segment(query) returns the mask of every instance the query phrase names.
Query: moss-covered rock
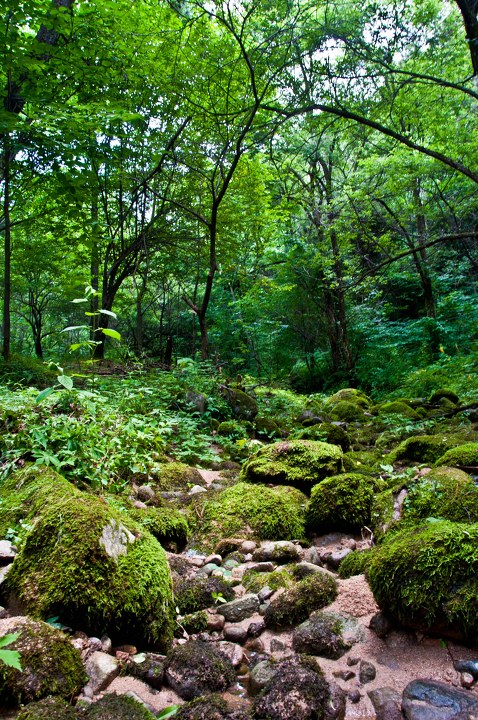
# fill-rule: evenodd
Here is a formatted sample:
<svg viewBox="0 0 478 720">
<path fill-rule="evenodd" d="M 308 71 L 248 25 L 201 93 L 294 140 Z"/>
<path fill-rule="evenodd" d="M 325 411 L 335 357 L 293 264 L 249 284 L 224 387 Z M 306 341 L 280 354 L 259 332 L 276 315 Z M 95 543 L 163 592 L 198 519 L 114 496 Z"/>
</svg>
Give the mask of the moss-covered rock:
<svg viewBox="0 0 478 720">
<path fill-rule="evenodd" d="M 241 482 L 217 494 L 216 498 L 203 503 L 199 512 L 192 510 L 190 523 L 195 522 L 195 540 L 206 548 L 212 548 L 221 539 L 229 537 L 249 537 L 265 540 L 290 540 L 303 538 L 305 530 L 305 508 L 306 498 L 300 491 L 290 487 L 280 487 L 272 488 Z"/>
<path fill-rule="evenodd" d="M 338 571 L 339 576 L 344 579 L 357 575 L 363 574 L 367 569 L 370 558 L 371 550 L 355 550 L 348 554 L 341 562 Z"/>
<path fill-rule="evenodd" d="M 176 720 L 251 720 L 251 713 L 238 709 L 231 709 L 228 705 L 224 698 L 217 694 L 209 694 L 209 695 L 195 699 L 181 706 L 175 716 Z"/>
<path fill-rule="evenodd" d="M 402 514 L 402 506 L 407 494 L 406 483 L 401 482 L 396 484 L 392 487 L 382 491 L 374 496 L 371 511 L 370 526 L 375 535 L 376 539 L 381 538 L 390 528 L 394 524 L 400 521 Z"/>
<path fill-rule="evenodd" d="M 190 700 L 207 693 L 224 691 L 231 685 L 235 678 L 234 668 L 229 660 L 221 655 L 211 644 L 198 641 L 189 641 L 184 644 L 174 648 L 168 656 L 165 673 L 169 686 L 185 700 Z"/>
<path fill-rule="evenodd" d="M 433 521 L 412 530 L 408 528 L 385 538 L 382 544 L 373 552 L 368 569 L 368 579 L 376 600 L 382 610 L 404 626 L 430 631 L 476 643 L 478 639 L 478 525 L 452 523 L 447 521 Z"/>
<path fill-rule="evenodd" d="M 298 440 L 292 440 L 272 444 L 262 448 L 245 463 L 241 472 L 240 478 L 251 482 L 289 485 L 305 491 L 310 491 L 311 487 L 326 477 L 336 474 L 342 470 L 342 451 L 338 446 L 318 441 Z"/>
<path fill-rule="evenodd" d="M 267 627 L 277 628 L 295 625 L 307 619 L 311 612 L 325 607 L 331 603 L 337 595 L 337 584 L 335 580 L 330 574 L 323 572 L 318 572 L 299 581 L 290 588 L 285 590 L 273 597 L 264 614 L 264 619 Z"/>
<path fill-rule="evenodd" d="M 223 386 L 221 390 L 224 397 L 231 410 L 232 414 L 236 419 L 243 420 L 253 421 L 258 413 L 258 405 L 255 399 L 239 389 Z"/>
<path fill-rule="evenodd" d="M 9 706 L 36 701 L 51 695 L 70 699 L 79 692 L 87 680 L 80 654 L 72 645 L 64 634 L 46 623 L 19 617 L 0 621 L 0 637 L 12 633 L 19 633 L 18 638 L 8 646 L 8 650 L 15 650 L 20 653 L 22 672 L 0 662 L 0 703 Z"/>
<path fill-rule="evenodd" d="M 104 696 L 99 700 L 86 708 L 81 715 L 81 720 L 154 720 L 155 716 L 142 704 L 137 701 L 133 698 L 126 695 L 118 695 L 111 693 Z"/>
<path fill-rule="evenodd" d="M 232 585 L 222 578 L 216 577 L 206 577 L 197 575 L 190 577 L 182 577 L 173 575 L 174 593 L 175 603 L 182 615 L 190 614 L 207 608 L 215 604 L 213 595 L 221 595 L 225 600 L 230 600 L 234 599 L 235 595 Z"/>
<path fill-rule="evenodd" d="M 77 715 L 74 708 L 63 699 L 59 697 L 49 697 L 30 704 L 21 709 L 16 720 L 77 720 Z"/>
<path fill-rule="evenodd" d="M 444 453 L 435 463 L 436 466 L 449 466 L 461 468 L 474 468 L 478 467 L 478 443 L 474 442 L 469 442 L 451 449 Z"/>
<path fill-rule="evenodd" d="M 372 403 L 371 399 L 363 392 L 354 388 L 343 388 L 328 398 L 327 404 L 337 405 L 339 402 L 346 401 L 351 402 L 365 409 L 369 408 Z"/>
<path fill-rule="evenodd" d="M 478 522 L 478 487 L 470 476 L 455 468 L 440 467 L 433 470 L 409 484 L 407 497 L 404 502 L 403 513 L 403 518 L 410 522 L 415 522 L 429 517 L 442 518 L 458 522 Z"/>
<path fill-rule="evenodd" d="M 203 485 L 204 481 L 199 471 L 195 468 L 180 462 L 170 462 L 156 466 L 155 472 L 153 478 L 153 483 L 156 490 L 166 492 L 176 490 L 186 490 L 193 485 Z"/>
<path fill-rule="evenodd" d="M 260 438 L 265 438 L 269 439 L 282 436 L 282 431 L 278 423 L 274 419 L 263 416 L 257 416 L 254 422 L 254 427 L 256 436 Z"/>
<path fill-rule="evenodd" d="M 189 529 L 187 521 L 184 515 L 178 509 L 162 506 L 158 507 L 149 507 L 146 509 L 140 509 L 132 508 L 128 511 L 128 515 L 135 521 L 150 532 L 166 550 L 177 551 L 183 550 L 187 543 L 189 533 Z"/>
<path fill-rule="evenodd" d="M 221 436 L 227 436 L 235 438 L 245 437 L 247 434 L 243 426 L 236 421 L 230 420 L 221 422 L 217 428 L 217 434 Z"/>
<path fill-rule="evenodd" d="M 423 464 L 429 464 L 433 463 L 455 444 L 453 437 L 449 435 L 424 435 L 420 436 L 413 436 L 405 440 L 391 453 L 387 459 L 388 464 L 403 460 L 410 461 L 414 461 Z"/>
<path fill-rule="evenodd" d="M 383 403 L 373 409 L 381 416 L 398 415 L 411 420 L 419 420 L 420 416 L 410 405 L 403 401 L 392 401 Z"/>
<path fill-rule="evenodd" d="M 341 447 L 344 453 L 350 449 L 351 442 L 348 434 L 341 426 L 331 423 L 318 422 L 320 423 L 305 428 L 293 434 L 295 439 L 318 440 Z"/>
<path fill-rule="evenodd" d="M 355 532 L 365 525 L 370 525 L 372 503 L 374 494 L 385 487 L 384 482 L 358 473 L 345 473 L 325 479 L 312 489 L 310 500 L 308 504 L 306 516 L 307 527 L 309 531 L 319 534 L 324 534 L 331 531 Z"/>
<path fill-rule="evenodd" d="M 96 634 L 106 632 L 114 637 L 120 636 L 122 640 L 168 647 L 172 635 L 174 608 L 172 600 L 170 574 L 165 552 L 154 537 L 123 514 L 114 511 L 98 498 L 79 491 L 52 470 L 35 466 L 15 473 L 1 490 L 2 507 L 11 508 L 15 501 L 21 504 L 21 512 L 32 525 L 8 575 L 6 583 L 7 590 L 14 593 L 24 608 L 34 617 L 60 616 L 65 623 Z"/>
<path fill-rule="evenodd" d="M 345 472 L 352 472 L 370 475 L 377 462 L 386 462 L 378 451 L 374 450 L 358 450 L 356 451 L 350 451 L 344 454 L 343 463 Z"/>
<path fill-rule="evenodd" d="M 332 406 L 330 413 L 332 419 L 345 422 L 362 421 L 364 420 L 364 411 L 361 406 L 353 402 L 345 400 L 343 400 Z"/>
<path fill-rule="evenodd" d="M 446 399 L 455 405 L 459 402 L 459 398 L 457 394 L 453 391 L 449 389 L 444 388 L 436 391 L 431 395 L 429 399 L 429 403 L 434 404 L 439 404 L 442 399 Z"/>
<path fill-rule="evenodd" d="M 292 586 L 295 581 L 292 575 L 286 568 L 269 572 L 258 572 L 252 569 L 246 570 L 242 578 L 242 583 L 246 590 L 251 593 L 259 593 L 264 587 L 268 587 L 272 590 L 275 591 L 281 588 L 287 588 Z"/>
</svg>

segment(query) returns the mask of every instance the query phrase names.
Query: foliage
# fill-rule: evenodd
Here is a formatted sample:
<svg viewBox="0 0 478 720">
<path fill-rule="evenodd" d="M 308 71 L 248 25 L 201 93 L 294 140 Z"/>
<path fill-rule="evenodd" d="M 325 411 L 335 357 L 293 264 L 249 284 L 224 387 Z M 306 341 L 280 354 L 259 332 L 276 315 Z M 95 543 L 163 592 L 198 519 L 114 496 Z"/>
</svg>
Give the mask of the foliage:
<svg viewBox="0 0 478 720">
<path fill-rule="evenodd" d="M 0 638 L 0 661 L 7 666 L 15 668 L 20 671 L 22 670 L 20 659 L 21 657 L 19 652 L 14 650 L 5 650 L 4 648 L 18 639 L 21 633 L 11 633 Z"/>
</svg>

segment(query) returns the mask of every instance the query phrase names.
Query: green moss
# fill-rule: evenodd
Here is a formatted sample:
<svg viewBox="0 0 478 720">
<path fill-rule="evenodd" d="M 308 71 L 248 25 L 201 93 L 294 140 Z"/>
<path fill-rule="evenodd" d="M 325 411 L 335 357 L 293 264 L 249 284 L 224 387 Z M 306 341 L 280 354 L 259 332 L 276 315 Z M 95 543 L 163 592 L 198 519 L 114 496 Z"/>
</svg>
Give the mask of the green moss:
<svg viewBox="0 0 478 720">
<path fill-rule="evenodd" d="M 11 705 L 31 702 L 52 695 L 70 699 L 79 692 L 87 680 L 80 654 L 71 644 L 68 638 L 61 632 L 42 622 L 19 619 L 18 623 L 9 628 L 9 632 L 20 632 L 19 636 L 7 649 L 19 651 L 21 658 L 22 671 L 12 668 L 0 663 L 0 703 Z"/>
<path fill-rule="evenodd" d="M 224 691 L 234 682 L 236 676 L 231 662 L 220 654 L 210 643 L 189 640 L 186 644 L 174 647 L 168 655 L 166 666 L 166 675 L 169 684 L 184 700 L 191 700 L 206 693 Z"/>
<path fill-rule="evenodd" d="M 219 577 L 207 577 L 194 575 L 196 576 L 186 577 L 173 576 L 175 603 L 182 615 L 191 614 L 209 607 L 213 605 L 215 601 L 213 595 L 220 595 L 229 601 L 235 598 L 235 594 L 233 588 L 230 583 Z"/>
<path fill-rule="evenodd" d="M 354 388 L 344 388 L 328 398 L 327 404 L 333 404 L 335 405 L 340 402 L 345 401 L 351 402 L 365 409 L 371 406 L 371 400 L 366 394 L 359 390 Z"/>
<path fill-rule="evenodd" d="M 222 538 L 246 537 L 267 540 L 285 540 L 300 539 L 304 537 L 305 510 L 306 497 L 298 490 L 288 487 L 280 487 L 272 488 L 240 482 L 218 494 L 215 499 L 206 501 L 199 512 L 200 517 L 192 515 L 191 524 L 195 521 L 196 527 L 195 538 L 205 547 L 213 547 Z"/>
<path fill-rule="evenodd" d="M 343 453 L 338 446 L 316 441 L 300 440 L 292 440 L 272 444 L 262 448 L 245 463 L 241 472 L 240 479 L 252 482 L 281 484 L 296 487 L 302 490 L 308 490 L 323 478 L 341 471 Z"/>
<path fill-rule="evenodd" d="M 242 579 L 242 584 L 248 592 L 257 593 L 266 586 L 275 591 L 281 588 L 287 588 L 293 585 L 295 582 L 291 574 L 286 568 L 265 573 L 255 571 L 250 569 L 245 572 Z"/>
<path fill-rule="evenodd" d="M 238 422 L 234 421 L 224 421 L 219 424 L 217 430 L 217 434 L 223 436 L 229 436 L 237 438 L 248 436 L 244 428 Z"/>
<path fill-rule="evenodd" d="M 200 485 L 204 484 L 204 480 L 197 469 L 180 462 L 171 462 L 156 466 L 156 471 L 153 480 L 153 485 L 157 491 L 187 490 L 192 485 L 198 484 Z"/>
<path fill-rule="evenodd" d="M 441 466 L 466 467 L 478 467 L 478 443 L 474 442 L 469 442 L 451 449 L 446 452 L 436 461 L 435 466 Z"/>
<path fill-rule="evenodd" d="M 349 449 L 351 444 L 349 435 L 343 428 L 332 423 L 318 423 L 318 424 L 307 427 L 293 434 L 295 439 L 317 440 L 339 446 L 346 453 Z"/>
<path fill-rule="evenodd" d="M 368 579 L 376 600 L 380 608 L 404 625 L 446 634 L 457 635 L 473 643 L 478 642 L 478 525 L 461 524 L 444 521 L 433 521 L 413 530 L 408 529 L 385 538 L 381 546 L 374 551 L 369 564 Z"/>
<path fill-rule="evenodd" d="M 10 479 L 10 489 L 19 485 L 25 501 L 26 518 L 33 524 L 7 578 L 7 589 L 14 592 L 32 617 L 60 616 L 63 622 L 96 634 L 106 632 L 127 641 L 168 645 L 172 635 L 173 623 L 173 609 L 169 568 L 164 551 L 152 535 L 121 514 L 114 511 L 99 498 L 80 492 L 55 473 L 34 467 Z M 105 539 L 108 534 L 122 540 L 122 553 L 116 558 L 106 550 Z M 11 506 L 12 496 L 2 488 L 2 501 Z M 46 486 L 39 488 L 39 479 L 46 479 Z M 37 488 L 37 494 L 32 497 L 31 490 Z"/>
<path fill-rule="evenodd" d="M 404 519 L 414 522 L 428 517 L 443 518 L 458 522 L 478 522 L 478 488 L 471 477 L 465 473 L 455 468 L 440 467 L 433 470 L 410 485 L 408 494 L 404 504 Z"/>
<path fill-rule="evenodd" d="M 180 511 L 173 508 L 165 507 L 149 507 L 146 509 L 140 509 L 132 508 L 128 510 L 128 515 L 141 526 L 145 528 L 159 541 L 162 546 L 168 550 L 177 551 L 183 550 L 187 543 L 189 533 L 189 529 L 187 521 L 185 517 Z"/>
<path fill-rule="evenodd" d="M 356 472 L 364 474 L 370 474 L 374 465 L 376 464 L 377 460 L 382 459 L 379 452 L 371 450 L 354 451 L 344 454 L 343 464 L 346 472 Z"/>
<path fill-rule="evenodd" d="M 459 398 L 457 394 L 453 391 L 445 388 L 446 389 L 440 389 L 436 391 L 430 396 L 429 401 L 432 404 L 439 404 L 442 399 L 446 399 L 455 405 L 459 402 Z"/>
<path fill-rule="evenodd" d="M 358 473 L 346 473 L 326 479 L 312 489 L 306 516 L 308 530 L 321 535 L 331 531 L 355 532 L 365 525 L 370 525 L 372 503 L 375 492 L 385 487 L 383 482 Z"/>
<path fill-rule="evenodd" d="M 375 408 L 381 416 L 398 415 L 411 420 L 420 420 L 420 415 L 409 405 L 402 401 L 393 401 L 380 404 L 380 405 Z"/>
<path fill-rule="evenodd" d="M 209 694 L 205 697 L 201 697 L 182 705 L 175 716 L 176 720 L 247 720 L 251 718 L 251 714 L 236 709 L 229 711 L 227 703 L 220 695 L 214 694 Z"/>
<path fill-rule="evenodd" d="M 420 436 L 413 436 L 403 441 L 390 455 L 387 459 L 387 462 L 392 464 L 397 461 L 402 460 L 406 460 L 415 461 L 421 463 L 433 463 L 449 449 L 453 446 L 454 442 L 453 436 L 435 435 L 424 435 Z"/>
<path fill-rule="evenodd" d="M 270 438 L 279 437 L 281 434 L 281 430 L 278 424 L 274 419 L 263 416 L 257 416 L 254 423 L 255 432 L 258 437 Z"/>
<path fill-rule="evenodd" d="M 364 419 L 364 412 L 362 407 L 354 402 L 343 400 L 333 406 L 330 412 L 331 417 L 336 420 L 346 422 L 360 421 Z"/>
<path fill-rule="evenodd" d="M 370 560 L 371 550 L 363 550 L 361 551 L 353 551 L 344 558 L 340 564 L 338 571 L 339 576 L 344 579 L 357 575 L 362 574 L 366 571 Z"/>
<path fill-rule="evenodd" d="M 208 614 L 204 609 L 196 612 L 187 614 L 179 617 L 177 626 L 175 632 L 175 637 L 183 637 L 184 630 L 188 635 L 197 634 L 207 630 L 208 622 Z"/>
<path fill-rule="evenodd" d="M 229 406 L 234 417 L 238 419 L 253 421 L 258 413 L 258 406 L 256 400 L 249 395 L 239 389 L 227 387 L 223 387 L 222 392 L 226 401 Z"/>
<path fill-rule="evenodd" d="M 17 720 L 76 720 L 77 716 L 74 708 L 69 705 L 62 698 L 56 697 L 48 697 L 37 702 L 31 703 L 22 709 L 17 716 Z"/>
<path fill-rule="evenodd" d="M 312 611 L 320 609 L 330 604 L 337 595 L 337 584 L 334 578 L 329 574 L 318 572 L 299 581 L 290 588 L 285 590 L 273 598 L 265 612 L 264 619 L 267 627 L 283 627 L 298 624 L 306 620 Z"/>
<path fill-rule="evenodd" d="M 142 704 L 137 701 L 133 698 L 126 695 L 118 695 L 111 693 L 104 696 L 98 701 L 89 706 L 81 715 L 82 720 L 154 720 L 155 716 Z"/>
</svg>

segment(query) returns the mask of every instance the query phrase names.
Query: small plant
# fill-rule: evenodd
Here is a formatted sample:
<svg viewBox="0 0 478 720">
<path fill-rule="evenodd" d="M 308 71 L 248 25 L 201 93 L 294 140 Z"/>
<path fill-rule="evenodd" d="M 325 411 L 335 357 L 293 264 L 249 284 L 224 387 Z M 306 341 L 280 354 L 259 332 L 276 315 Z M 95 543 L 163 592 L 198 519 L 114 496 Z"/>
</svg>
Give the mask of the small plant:
<svg viewBox="0 0 478 720">
<path fill-rule="evenodd" d="M 167 718 L 170 718 L 176 715 L 179 709 L 179 705 L 173 705 L 165 708 L 156 716 L 159 720 L 167 720 Z"/>
<path fill-rule="evenodd" d="M 215 605 L 227 603 L 228 602 L 226 598 L 225 599 L 221 592 L 212 592 L 211 595 L 214 601 Z"/>
<path fill-rule="evenodd" d="M 21 633 L 18 632 L 5 635 L 4 637 L 0 638 L 0 662 L 3 662 L 6 666 L 15 668 L 20 671 L 22 671 L 20 660 L 20 652 L 13 650 L 5 650 L 4 648 L 17 640 Z"/>
</svg>

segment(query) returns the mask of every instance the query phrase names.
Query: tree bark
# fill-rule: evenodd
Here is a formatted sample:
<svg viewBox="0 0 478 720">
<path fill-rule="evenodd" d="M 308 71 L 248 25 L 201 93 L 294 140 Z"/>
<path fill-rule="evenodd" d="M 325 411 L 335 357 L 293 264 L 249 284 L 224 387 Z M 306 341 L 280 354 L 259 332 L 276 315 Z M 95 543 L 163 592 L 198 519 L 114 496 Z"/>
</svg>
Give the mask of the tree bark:
<svg viewBox="0 0 478 720">
<path fill-rule="evenodd" d="M 11 340 L 11 229 L 10 206 L 10 180 L 11 160 L 10 137 L 7 132 L 4 136 L 4 201 L 3 205 L 4 217 L 4 287 L 3 310 L 3 354 L 4 360 L 8 360 L 10 356 Z"/>
<path fill-rule="evenodd" d="M 478 78 L 478 0 L 454 0 L 459 8 L 463 18 L 469 49 L 473 70 L 474 76 Z"/>
</svg>

